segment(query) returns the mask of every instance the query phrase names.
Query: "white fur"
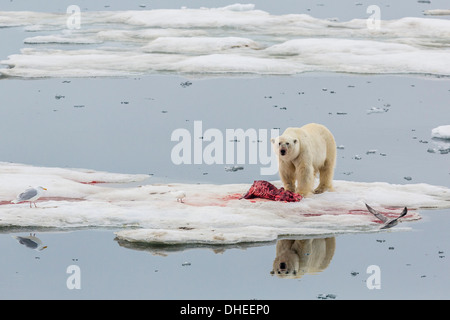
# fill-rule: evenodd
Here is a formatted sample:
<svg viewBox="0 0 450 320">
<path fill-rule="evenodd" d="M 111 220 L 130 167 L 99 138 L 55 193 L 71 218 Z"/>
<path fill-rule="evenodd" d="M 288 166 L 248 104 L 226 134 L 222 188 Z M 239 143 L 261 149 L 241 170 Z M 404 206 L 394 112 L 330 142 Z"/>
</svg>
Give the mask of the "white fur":
<svg viewBox="0 0 450 320">
<path fill-rule="evenodd" d="M 326 269 L 334 256 L 335 248 L 335 240 L 334 236 L 329 238 L 323 238 L 299 240 L 279 240 L 276 245 L 276 256 L 273 263 L 273 268 L 270 274 L 275 274 L 280 277 L 287 278 L 299 278 L 306 274 L 315 274 Z"/>
<path fill-rule="evenodd" d="M 327 190 L 332 191 L 333 189 L 332 183 L 336 158 L 336 144 L 332 133 L 325 126 L 318 124 L 312 123 L 299 128 L 287 128 L 282 135 L 272 140 L 275 152 L 278 154 L 279 166 L 279 173 L 285 189 L 294 192 L 298 193 L 305 197 L 309 196 L 312 193 L 321 193 Z M 314 178 L 318 172 L 320 175 L 320 183 L 314 191 Z"/>
</svg>

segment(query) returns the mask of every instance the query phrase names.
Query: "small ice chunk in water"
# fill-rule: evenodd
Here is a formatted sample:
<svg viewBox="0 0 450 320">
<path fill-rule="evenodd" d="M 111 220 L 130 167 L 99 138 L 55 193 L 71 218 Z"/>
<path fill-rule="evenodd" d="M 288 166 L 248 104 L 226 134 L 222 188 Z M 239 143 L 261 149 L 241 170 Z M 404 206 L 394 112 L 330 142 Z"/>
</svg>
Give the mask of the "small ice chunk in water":
<svg viewBox="0 0 450 320">
<path fill-rule="evenodd" d="M 373 107 L 367 110 L 367 114 L 378 113 L 384 113 L 388 111 L 390 109 L 386 108 L 383 108 Z"/>
<path fill-rule="evenodd" d="M 225 167 L 225 171 L 230 172 L 235 172 L 239 170 L 243 170 L 245 168 L 241 166 L 227 166 L 229 167 Z"/>
<path fill-rule="evenodd" d="M 435 138 L 446 139 L 450 139 L 450 125 L 443 125 L 445 126 L 440 126 L 433 129 L 432 130 L 432 137 Z"/>
<path fill-rule="evenodd" d="M 180 83 L 180 86 L 184 88 L 188 87 L 192 85 L 192 82 L 188 81 L 187 81 Z"/>
</svg>

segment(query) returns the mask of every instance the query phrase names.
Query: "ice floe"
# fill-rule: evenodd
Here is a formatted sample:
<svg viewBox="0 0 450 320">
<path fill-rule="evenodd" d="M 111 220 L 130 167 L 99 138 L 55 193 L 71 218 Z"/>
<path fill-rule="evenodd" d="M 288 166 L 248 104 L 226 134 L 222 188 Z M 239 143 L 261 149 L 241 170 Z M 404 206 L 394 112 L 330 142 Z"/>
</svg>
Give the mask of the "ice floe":
<svg viewBox="0 0 450 320">
<path fill-rule="evenodd" d="M 432 138 L 432 144 L 436 147 L 430 148 L 428 148 L 427 152 L 431 153 L 435 153 L 446 154 L 450 153 L 450 125 L 443 125 L 432 129 L 431 134 Z"/>
<path fill-rule="evenodd" d="M 448 139 L 450 139 L 450 125 L 445 125 L 437 127 L 433 129 L 432 130 L 432 134 L 431 134 L 433 138 Z"/>
<path fill-rule="evenodd" d="M 420 219 L 419 210 L 433 208 L 450 208 L 450 189 L 426 184 L 397 185 L 380 182 L 369 183 L 335 180 L 335 191 L 313 196 L 296 203 L 288 203 L 260 200 L 239 199 L 252 184 L 150 184 L 149 175 L 119 174 L 80 169 L 49 168 L 10 163 L 0 163 L 0 173 L 2 180 L 0 187 L 0 227 L 73 229 L 78 228 L 108 228 L 116 230 L 117 238 L 123 241 L 152 243 L 183 244 L 203 243 L 210 244 L 228 244 L 249 242 L 272 241 L 282 236 L 329 235 L 342 233 L 379 232 L 379 225 L 376 220 L 365 208 L 365 202 L 389 217 L 396 217 L 406 205 L 409 211 L 404 221 Z M 29 185 L 41 185 L 47 188 L 46 194 L 39 199 L 37 208 L 30 208 L 28 204 L 11 204 L 18 192 Z M 185 196 L 182 202 L 175 195 L 182 191 Z M 274 185 L 282 186 L 277 180 Z"/>
<path fill-rule="evenodd" d="M 3 76 L 22 77 L 77 77 L 100 76 L 128 76 L 161 73 L 173 73 L 200 76 L 220 74 L 280 74 L 287 75 L 316 71 L 368 74 L 428 74 L 450 76 L 450 53 L 448 40 L 450 36 L 450 21 L 445 19 L 407 17 L 402 19 L 381 21 L 379 30 L 368 29 L 366 19 L 355 19 L 343 22 L 326 19 L 320 19 L 304 14 L 291 14 L 277 15 L 256 9 L 255 4 L 235 4 L 221 8 L 179 9 L 157 9 L 153 10 L 81 12 L 81 24 L 79 29 L 67 29 L 67 14 L 38 12 L 0 12 L 0 28 L 22 28 L 31 34 L 24 39 L 25 47 L 0 62 L 4 67 L 0 71 Z"/>
<path fill-rule="evenodd" d="M 450 9 L 431 9 L 429 10 L 425 10 L 424 13 L 425 15 L 429 15 L 440 16 L 450 15 Z"/>
</svg>

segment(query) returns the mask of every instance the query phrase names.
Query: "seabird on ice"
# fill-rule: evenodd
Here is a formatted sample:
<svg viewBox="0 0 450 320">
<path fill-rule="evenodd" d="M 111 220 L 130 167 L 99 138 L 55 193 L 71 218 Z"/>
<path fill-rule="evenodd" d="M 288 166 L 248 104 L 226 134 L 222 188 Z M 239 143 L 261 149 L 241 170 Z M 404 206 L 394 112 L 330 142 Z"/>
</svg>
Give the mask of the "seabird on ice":
<svg viewBox="0 0 450 320">
<path fill-rule="evenodd" d="M 389 220 L 389 218 L 388 218 L 379 212 L 369 206 L 370 205 L 365 204 L 367 208 L 369 211 L 370 212 L 384 223 L 386 224 L 379 229 L 387 229 L 392 227 L 398 224 L 400 218 L 401 218 L 406 215 L 407 211 L 407 207 L 405 207 L 399 217 Z"/>
<path fill-rule="evenodd" d="M 35 202 L 39 199 L 42 194 L 44 190 L 48 190 L 46 188 L 39 186 L 40 187 L 30 188 L 19 194 L 16 199 L 12 201 L 12 203 L 29 202 L 30 204 L 30 208 L 32 207 L 30 203 L 34 203 L 35 207 L 37 207 Z"/>
<path fill-rule="evenodd" d="M 177 201 L 178 202 L 179 202 L 183 203 L 183 199 L 187 196 L 186 195 L 185 191 L 181 191 L 181 190 L 179 191 L 173 191 L 172 194 L 176 197 Z"/>
</svg>

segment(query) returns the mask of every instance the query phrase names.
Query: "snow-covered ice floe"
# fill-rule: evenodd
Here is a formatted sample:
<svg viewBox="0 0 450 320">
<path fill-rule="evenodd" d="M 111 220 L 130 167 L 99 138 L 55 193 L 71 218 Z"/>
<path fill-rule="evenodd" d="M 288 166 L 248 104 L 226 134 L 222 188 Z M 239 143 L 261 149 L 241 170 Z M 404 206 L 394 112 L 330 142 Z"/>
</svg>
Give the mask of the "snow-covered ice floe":
<svg viewBox="0 0 450 320">
<path fill-rule="evenodd" d="M 431 135 L 433 139 L 432 140 L 432 145 L 436 147 L 430 148 L 429 147 L 428 152 L 432 153 L 449 154 L 450 152 L 450 125 L 443 125 L 445 126 L 440 126 L 433 129 L 432 130 Z"/>
<path fill-rule="evenodd" d="M 159 73 L 171 73 L 200 76 L 223 74 L 276 74 L 288 75 L 314 71 L 368 74 L 427 74 L 450 76 L 450 50 L 448 45 L 450 37 L 450 20 L 426 17 L 420 18 L 408 17 L 396 20 L 382 20 L 378 30 L 367 28 L 367 19 L 356 19 L 341 22 L 330 19 L 320 19 L 304 14 L 275 15 L 256 9 L 254 4 L 237 4 L 220 8 L 180 9 L 157 9 L 153 10 L 81 12 L 80 29 L 68 29 L 67 24 L 68 15 L 63 13 L 29 12 L 0 12 L 0 28 L 22 28 L 30 34 L 24 40 L 25 47 L 19 53 L 11 55 L 0 63 L 5 66 L 0 72 L 4 77 L 77 77 L 102 76 L 129 76 Z M 439 14 L 431 11 L 427 14 Z"/>
<path fill-rule="evenodd" d="M 39 167 L 10 163 L 0 163 L 0 175 L 2 179 L 0 187 L 0 227 L 35 228 L 52 228 L 66 230 L 77 228 L 107 228 L 114 229 L 119 240 L 133 242 L 176 244 L 229 244 L 251 242 L 271 241 L 283 236 L 314 236 L 364 232 L 377 232 L 380 227 L 379 221 L 366 210 L 365 202 L 392 218 L 398 216 L 405 205 L 409 208 L 408 214 L 403 221 L 420 220 L 419 209 L 440 208 L 450 208 L 450 189 L 426 184 L 397 185 L 380 182 L 367 183 L 346 181 L 335 181 L 335 191 L 313 196 L 294 203 L 278 202 L 258 199 L 248 200 L 239 198 L 248 191 L 251 184 L 146 184 L 148 175 L 119 174 L 87 170 Z M 28 204 L 15 204 L 11 203 L 18 193 L 30 185 L 43 185 L 48 191 L 37 201 L 37 208 L 30 208 Z M 186 196 L 183 202 L 177 200 L 177 192 L 182 190 Z M 274 185 L 281 187 L 279 180 Z"/>
<path fill-rule="evenodd" d="M 441 16 L 446 16 L 450 15 L 450 9 L 429 9 L 431 10 L 426 10 L 424 11 L 424 15 Z"/>
<path fill-rule="evenodd" d="M 444 125 L 442 126 L 437 127 L 433 129 L 432 130 L 432 137 L 435 138 L 446 139 L 450 139 L 450 125 Z"/>
</svg>

